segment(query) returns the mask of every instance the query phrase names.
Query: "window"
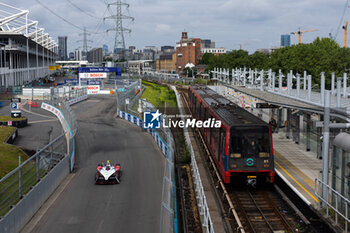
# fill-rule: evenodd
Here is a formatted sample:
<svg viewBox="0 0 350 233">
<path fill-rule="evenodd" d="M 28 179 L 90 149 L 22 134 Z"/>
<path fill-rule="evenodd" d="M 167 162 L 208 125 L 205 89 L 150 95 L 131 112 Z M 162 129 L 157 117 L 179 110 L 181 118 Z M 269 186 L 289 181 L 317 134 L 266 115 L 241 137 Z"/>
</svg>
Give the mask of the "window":
<svg viewBox="0 0 350 233">
<path fill-rule="evenodd" d="M 271 153 L 270 132 L 268 126 L 252 127 L 246 126 L 248 127 L 231 127 L 230 132 L 231 137 L 230 146 L 230 153 L 241 153 L 244 158 L 249 156 L 256 155 L 260 152 L 264 152 Z"/>
</svg>

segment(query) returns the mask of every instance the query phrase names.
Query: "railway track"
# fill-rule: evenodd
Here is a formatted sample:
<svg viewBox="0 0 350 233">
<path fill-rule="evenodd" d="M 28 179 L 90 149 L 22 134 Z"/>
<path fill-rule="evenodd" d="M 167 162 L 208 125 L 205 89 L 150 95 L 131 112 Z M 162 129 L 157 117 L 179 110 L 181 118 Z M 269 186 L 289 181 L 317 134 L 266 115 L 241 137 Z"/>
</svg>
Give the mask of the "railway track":
<svg viewBox="0 0 350 233">
<path fill-rule="evenodd" d="M 248 232 L 256 233 L 275 232 L 312 232 L 308 225 L 301 220 L 305 218 L 296 214 L 294 209 L 289 206 L 283 199 L 280 193 L 282 190 L 277 191 L 275 187 L 271 185 L 267 185 L 263 187 L 251 188 L 253 187 L 226 185 L 223 183 L 208 149 L 199 130 L 194 130 L 197 142 L 200 145 L 209 169 L 220 195 L 219 196 L 222 202 L 234 232 L 239 232 L 243 233 Z M 184 105 L 185 111 L 188 115 L 190 113 L 187 101 L 187 94 L 183 88 L 180 92 Z"/>
<path fill-rule="evenodd" d="M 240 190 L 233 190 L 229 192 L 229 194 L 234 203 L 236 209 L 240 215 L 243 226 L 246 232 L 262 233 L 269 232 L 295 232 L 296 230 L 294 220 L 284 214 L 275 203 L 275 199 L 271 197 L 272 193 L 269 191 L 258 189 L 251 189 L 248 188 Z"/>
</svg>

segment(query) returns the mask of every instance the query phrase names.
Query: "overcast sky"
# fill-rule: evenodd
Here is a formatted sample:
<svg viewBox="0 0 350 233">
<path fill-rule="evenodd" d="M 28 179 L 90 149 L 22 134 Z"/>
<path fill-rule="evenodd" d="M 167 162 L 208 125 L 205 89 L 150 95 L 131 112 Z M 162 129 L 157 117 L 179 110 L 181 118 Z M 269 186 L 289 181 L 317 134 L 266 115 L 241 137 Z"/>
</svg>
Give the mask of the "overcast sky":
<svg viewBox="0 0 350 233">
<path fill-rule="evenodd" d="M 280 45 L 280 35 L 296 31 L 300 26 L 301 30 L 314 29 L 319 29 L 319 31 L 306 33 L 302 35 L 302 42 L 310 43 L 317 37 L 328 37 L 329 33 L 336 34 L 339 25 L 350 19 L 350 9 L 346 4 L 347 0 L 127 0 L 130 5 L 129 11 L 124 9 L 123 13 L 135 18 L 134 22 L 124 21 L 123 26 L 132 29 L 131 34 L 125 34 L 126 46 L 135 45 L 138 49 L 150 45 L 159 47 L 163 45 L 175 45 L 180 39 L 182 31 L 187 31 L 190 37 L 195 37 L 205 39 L 210 39 L 216 42 L 216 47 L 224 47 L 228 49 L 239 49 L 239 44 L 242 44 L 243 48 L 253 53 L 256 49 Z M 113 20 L 104 20 L 100 19 L 110 15 L 105 3 L 112 0 L 39 0 L 47 7 L 79 28 L 86 27 L 89 32 L 98 32 L 87 37 L 94 42 L 88 44 L 93 47 L 101 47 L 103 43 L 108 45 L 110 50 L 114 48 L 114 31 L 106 33 L 106 29 L 116 27 Z M 36 0 L 3 0 L 3 2 L 15 7 L 29 10 L 29 18 L 33 20 L 39 20 L 39 27 L 43 27 L 56 41 L 58 36 L 68 36 L 68 51 L 73 51 L 83 44 L 76 41 L 83 38 L 79 35 L 82 31 L 59 18 L 40 5 Z M 337 42 L 343 45 L 343 31 L 340 27 L 337 37 Z M 297 35 L 291 35 L 292 43 L 297 43 Z M 341 23 L 341 18 L 345 8 L 344 18 Z M 116 7 L 111 7 L 112 11 L 116 12 Z M 75 7 L 70 2 L 82 9 L 82 11 Z"/>
</svg>

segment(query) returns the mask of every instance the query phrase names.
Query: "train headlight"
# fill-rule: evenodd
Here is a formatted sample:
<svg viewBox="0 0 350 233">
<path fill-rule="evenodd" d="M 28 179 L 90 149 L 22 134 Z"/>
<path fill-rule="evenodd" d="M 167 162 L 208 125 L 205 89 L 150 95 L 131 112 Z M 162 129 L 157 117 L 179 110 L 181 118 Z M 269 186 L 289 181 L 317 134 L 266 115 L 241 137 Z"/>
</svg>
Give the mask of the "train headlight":
<svg viewBox="0 0 350 233">
<path fill-rule="evenodd" d="M 270 154 L 266 152 L 260 152 L 259 155 L 260 158 L 269 158 L 270 156 Z"/>
<path fill-rule="evenodd" d="M 230 158 L 240 158 L 243 156 L 239 153 L 231 153 L 230 156 Z"/>
<path fill-rule="evenodd" d="M 235 164 L 231 164 L 231 166 L 233 169 L 238 167 L 237 166 L 236 164 Z"/>
</svg>

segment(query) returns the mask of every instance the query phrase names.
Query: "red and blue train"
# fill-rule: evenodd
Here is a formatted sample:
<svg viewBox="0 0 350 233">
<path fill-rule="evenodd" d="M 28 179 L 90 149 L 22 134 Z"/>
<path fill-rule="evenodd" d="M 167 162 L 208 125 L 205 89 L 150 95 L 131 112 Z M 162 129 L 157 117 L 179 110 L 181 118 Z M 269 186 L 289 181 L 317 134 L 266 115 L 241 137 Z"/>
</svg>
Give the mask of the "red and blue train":
<svg viewBox="0 0 350 233">
<path fill-rule="evenodd" d="M 271 127 L 264 121 L 205 86 L 190 86 L 188 94 L 189 98 L 189 106 L 193 116 L 198 120 L 204 121 L 211 118 L 221 121 L 221 128 L 199 128 L 206 144 L 210 151 L 222 178 L 225 183 L 229 183 L 236 178 L 254 179 L 260 182 L 266 182 L 273 183 L 275 174 L 274 167 L 274 159 Z"/>
</svg>

